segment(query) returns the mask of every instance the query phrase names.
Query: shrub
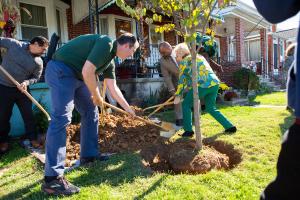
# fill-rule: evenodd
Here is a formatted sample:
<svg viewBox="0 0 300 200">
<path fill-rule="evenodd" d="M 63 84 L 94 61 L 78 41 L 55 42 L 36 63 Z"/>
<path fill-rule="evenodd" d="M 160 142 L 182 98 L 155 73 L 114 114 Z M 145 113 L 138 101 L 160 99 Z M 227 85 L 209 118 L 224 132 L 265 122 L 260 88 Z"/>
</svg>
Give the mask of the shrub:
<svg viewBox="0 0 300 200">
<path fill-rule="evenodd" d="M 45 133 L 47 131 L 49 123 L 48 119 L 44 113 L 35 105 L 34 104 L 33 110 L 34 118 L 36 126 L 36 131 L 39 133 Z M 49 113 L 46 104 L 42 102 L 43 96 L 41 96 L 38 101 L 41 106 Z"/>
<path fill-rule="evenodd" d="M 269 86 L 265 83 L 261 83 L 259 88 L 258 89 L 257 94 L 267 94 L 273 92 L 273 88 Z"/>
<path fill-rule="evenodd" d="M 255 90 L 259 88 L 259 79 L 257 75 L 251 70 L 246 68 L 241 68 L 241 69 L 235 72 L 234 71 L 233 78 L 235 88 L 244 90 L 248 91 L 249 90 Z"/>
</svg>

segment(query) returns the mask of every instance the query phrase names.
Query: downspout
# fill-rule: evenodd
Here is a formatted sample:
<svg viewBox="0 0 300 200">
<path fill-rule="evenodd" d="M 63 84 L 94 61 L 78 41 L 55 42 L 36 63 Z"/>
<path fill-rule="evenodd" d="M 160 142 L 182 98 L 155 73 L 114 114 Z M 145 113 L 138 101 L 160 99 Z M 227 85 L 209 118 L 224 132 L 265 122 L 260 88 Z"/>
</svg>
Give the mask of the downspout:
<svg viewBox="0 0 300 200">
<path fill-rule="evenodd" d="M 265 32 L 266 38 L 265 36 L 266 39 L 265 44 L 266 42 L 266 47 L 265 45 L 266 51 L 266 61 L 265 64 L 266 62 L 266 67 L 267 75 L 268 77 L 268 72 L 269 68 L 268 65 L 269 67 L 268 53 L 268 39 L 267 28 L 266 30 L 266 34 Z"/>
<path fill-rule="evenodd" d="M 90 33 L 94 33 L 94 22 L 93 18 L 92 5 L 92 0 L 88 0 L 89 6 L 89 23 Z"/>
<path fill-rule="evenodd" d="M 97 34 L 100 34 L 99 19 L 99 11 L 98 0 L 95 0 L 96 14 L 96 24 Z"/>
</svg>

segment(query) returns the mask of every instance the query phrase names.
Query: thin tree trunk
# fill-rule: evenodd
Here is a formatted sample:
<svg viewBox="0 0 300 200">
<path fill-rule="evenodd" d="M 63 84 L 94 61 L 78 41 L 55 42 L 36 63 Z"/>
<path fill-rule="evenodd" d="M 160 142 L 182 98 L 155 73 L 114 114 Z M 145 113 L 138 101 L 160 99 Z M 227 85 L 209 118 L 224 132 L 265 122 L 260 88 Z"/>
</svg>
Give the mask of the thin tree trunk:
<svg viewBox="0 0 300 200">
<path fill-rule="evenodd" d="M 198 92 L 198 87 L 197 83 L 198 83 L 197 79 L 198 76 L 196 60 L 197 53 L 196 52 L 196 42 L 194 41 L 190 44 L 192 45 L 192 49 L 191 53 L 192 57 L 192 78 L 193 94 L 193 98 L 194 116 L 195 127 L 196 141 L 196 148 L 197 150 L 201 150 L 202 148 L 202 138 L 200 126 L 200 111 L 199 106 L 200 102 Z M 195 32 L 195 30 L 192 30 L 192 32 Z"/>
</svg>

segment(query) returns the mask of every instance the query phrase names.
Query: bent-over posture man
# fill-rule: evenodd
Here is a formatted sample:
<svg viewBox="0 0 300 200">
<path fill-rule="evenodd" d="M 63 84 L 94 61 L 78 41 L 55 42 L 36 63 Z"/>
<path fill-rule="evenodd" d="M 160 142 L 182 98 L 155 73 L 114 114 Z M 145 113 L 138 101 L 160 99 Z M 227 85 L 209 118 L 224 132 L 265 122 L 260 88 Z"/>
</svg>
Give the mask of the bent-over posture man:
<svg viewBox="0 0 300 200">
<path fill-rule="evenodd" d="M 179 71 L 178 65 L 174 57 L 171 56 L 172 52 L 172 46 L 167 42 L 163 42 L 159 44 L 159 51 L 161 55 L 160 64 L 162 73 L 169 92 L 170 92 L 171 96 L 175 94 L 178 83 Z M 183 125 L 182 112 L 182 107 L 180 102 L 179 104 L 175 104 L 174 107 L 175 112 L 176 122 L 175 122 L 177 126 L 181 126 Z"/>
<path fill-rule="evenodd" d="M 125 110 L 133 115 L 136 115 L 124 98 L 119 88 L 117 87 L 115 77 L 115 67 L 112 61 L 115 56 L 125 59 L 133 54 L 139 45 L 135 37 L 132 34 L 126 33 L 119 37 L 116 41 L 112 41 L 108 36 L 93 34 L 81 35 L 60 48 L 53 56 L 53 60 L 48 63 L 46 70 L 46 81 L 50 89 L 52 103 L 51 120 L 47 133 L 46 144 L 45 179 L 42 189 L 45 193 L 56 195 L 71 195 L 80 191 L 79 188 L 73 185 L 66 180 L 63 175 L 66 155 L 66 127 L 70 124 L 74 105 L 81 115 L 80 146 L 80 161 L 82 165 L 97 160 L 107 160 L 107 157 L 99 155 L 98 142 L 98 109 L 96 106 L 101 104 L 103 100 L 100 95 L 96 80 L 96 75 L 103 74 L 104 80 L 112 96 Z"/>
</svg>

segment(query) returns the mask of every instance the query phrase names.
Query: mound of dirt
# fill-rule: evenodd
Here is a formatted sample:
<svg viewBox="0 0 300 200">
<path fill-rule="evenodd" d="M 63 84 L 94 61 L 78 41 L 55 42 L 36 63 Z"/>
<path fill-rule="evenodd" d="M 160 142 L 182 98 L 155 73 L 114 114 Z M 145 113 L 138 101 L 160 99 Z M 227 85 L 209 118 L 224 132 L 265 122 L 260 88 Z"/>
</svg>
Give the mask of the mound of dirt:
<svg viewBox="0 0 300 200">
<path fill-rule="evenodd" d="M 199 153 L 195 151 L 195 140 L 179 140 L 175 142 L 169 142 L 166 138 L 160 137 L 160 130 L 156 127 L 152 126 L 128 116 L 113 113 L 111 114 L 105 114 L 104 117 L 99 119 L 99 123 L 102 120 L 99 126 L 99 142 L 101 153 L 106 152 L 113 153 L 138 151 L 140 150 L 144 165 L 151 167 L 152 170 L 157 171 L 162 171 L 166 172 L 171 171 L 177 173 L 204 173 L 212 169 L 229 169 L 231 168 L 241 161 L 241 154 L 233 148 L 233 145 L 226 144 L 220 141 L 216 142 L 204 142 L 202 151 Z M 80 157 L 80 124 L 76 125 L 71 125 L 67 127 L 67 152 L 66 165 L 69 166 L 72 160 L 79 159 Z M 143 114 L 141 109 L 135 107 L 136 113 L 141 116 Z"/>
<path fill-rule="evenodd" d="M 165 171 L 163 172 L 171 171 L 175 173 L 190 173 L 192 174 L 205 173 L 213 169 L 230 169 L 231 164 L 230 159 L 231 155 L 221 153 L 214 148 L 212 143 L 209 146 L 203 145 L 203 149 L 199 152 L 195 150 L 195 141 L 189 140 L 178 140 L 178 141 L 165 144 L 162 143 L 149 146 L 141 151 L 141 154 L 144 159 L 144 164 L 151 167 L 154 171 Z M 227 147 L 225 143 L 224 147 Z"/>
<path fill-rule="evenodd" d="M 167 140 L 160 136 L 160 130 L 156 127 L 145 123 L 128 116 L 121 114 L 113 113 L 111 114 L 105 114 L 103 118 L 103 125 L 101 125 L 101 117 L 99 117 L 99 128 L 98 132 L 100 149 L 102 153 L 104 152 L 115 153 L 141 150 L 145 145 L 158 143 L 156 142 L 161 141 Z M 80 149 L 80 124 L 74 125 L 70 124 L 67 128 L 67 155 L 66 164 L 69 165 L 71 160 L 79 159 Z M 140 108 L 134 107 L 136 114 L 142 116 L 143 112 Z"/>
</svg>

